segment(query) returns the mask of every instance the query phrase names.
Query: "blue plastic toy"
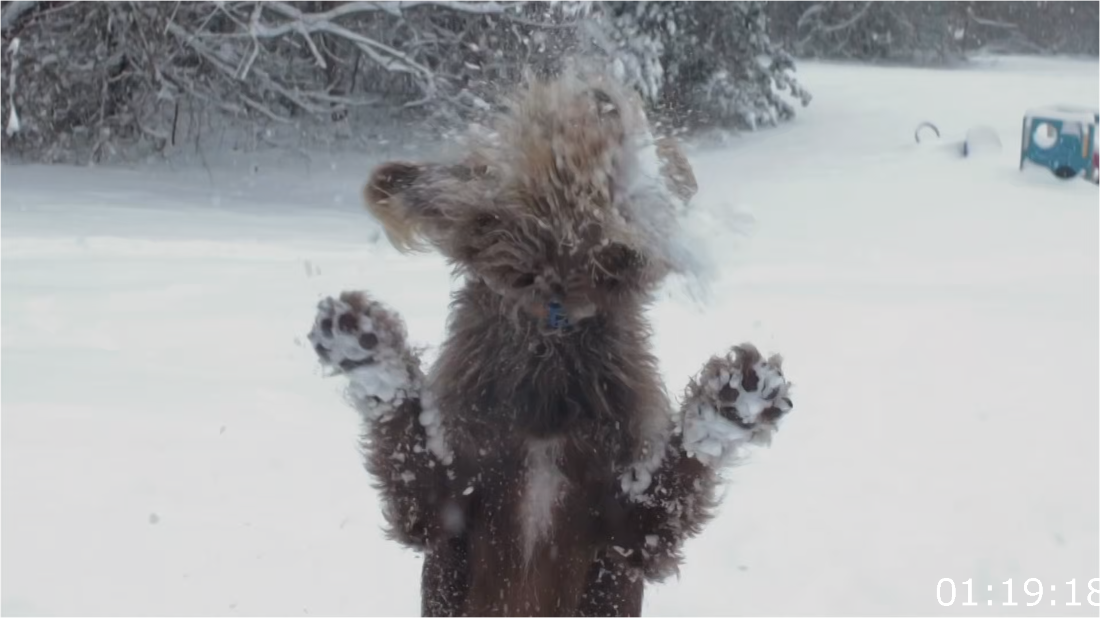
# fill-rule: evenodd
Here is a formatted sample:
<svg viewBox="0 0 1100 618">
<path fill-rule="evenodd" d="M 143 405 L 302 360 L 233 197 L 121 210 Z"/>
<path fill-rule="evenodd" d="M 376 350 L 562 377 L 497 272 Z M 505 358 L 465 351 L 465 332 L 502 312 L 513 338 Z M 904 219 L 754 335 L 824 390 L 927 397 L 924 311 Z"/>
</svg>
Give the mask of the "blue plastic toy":
<svg viewBox="0 0 1100 618">
<path fill-rule="evenodd" d="M 1068 179 L 1081 176 L 1093 182 L 1097 182 L 1097 128 L 1100 123 L 1100 110 L 1059 105 L 1029 110 L 1023 121 L 1020 163 L 1021 171 L 1029 163 L 1048 168 L 1059 178 Z"/>
</svg>

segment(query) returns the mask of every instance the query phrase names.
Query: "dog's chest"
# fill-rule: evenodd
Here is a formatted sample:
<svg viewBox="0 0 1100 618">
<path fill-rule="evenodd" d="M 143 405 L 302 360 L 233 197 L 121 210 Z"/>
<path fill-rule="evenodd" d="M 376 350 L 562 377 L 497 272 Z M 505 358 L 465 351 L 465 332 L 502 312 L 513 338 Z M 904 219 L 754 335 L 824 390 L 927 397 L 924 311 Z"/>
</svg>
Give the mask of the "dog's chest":
<svg viewBox="0 0 1100 618">
<path fill-rule="evenodd" d="M 562 468 L 563 451 L 561 438 L 531 439 L 524 446 L 525 454 L 519 507 L 517 513 L 521 537 L 521 545 L 525 562 L 530 560 L 538 544 L 550 537 L 560 517 L 561 509 L 570 490 L 570 483 Z"/>
</svg>

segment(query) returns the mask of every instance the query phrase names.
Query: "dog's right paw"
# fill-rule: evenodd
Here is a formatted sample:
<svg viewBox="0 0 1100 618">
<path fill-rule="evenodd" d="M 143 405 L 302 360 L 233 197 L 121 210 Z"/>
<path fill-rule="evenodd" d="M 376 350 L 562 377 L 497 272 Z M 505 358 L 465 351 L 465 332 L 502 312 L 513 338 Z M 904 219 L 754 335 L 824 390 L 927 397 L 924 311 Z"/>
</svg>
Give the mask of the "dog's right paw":
<svg viewBox="0 0 1100 618">
<path fill-rule="evenodd" d="M 362 411 L 369 416 L 385 415 L 391 412 L 408 398 L 418 396 L 419 383 L 411 368 L 412 355 L 407 348 L 405 327 L 399 315 L 361 292 L 345 292 L 337 299 L 329 297 L 319 302 L 314 324 L 308 338 L 323 365 L 348 376 L 350 383 L 350 394 Z"/>
</svg>

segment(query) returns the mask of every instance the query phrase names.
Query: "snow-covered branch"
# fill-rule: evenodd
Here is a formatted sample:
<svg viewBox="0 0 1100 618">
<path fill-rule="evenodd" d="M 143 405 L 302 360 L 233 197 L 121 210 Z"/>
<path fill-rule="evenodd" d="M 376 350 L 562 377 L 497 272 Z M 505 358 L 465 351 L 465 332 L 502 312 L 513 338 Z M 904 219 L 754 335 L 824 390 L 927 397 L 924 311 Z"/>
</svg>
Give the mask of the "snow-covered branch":
<svg viewBox="0 0 1100 618">
<path fill-rule="evenodd" d="M 0 14 L 0 29 L 5 32 L 11 28 L 23 15 L 35 7 L 38 3 L 36 1 L 18 0 L 9 3 L 5 6 Z"/>
<path fill-rule="evenodd" d="M 9 138 L 20 131 L 20 121 L 17 108 L 15 103 L 14 94 L 16 90 L 16 77 L 18 72 L 19 60 L 18 56 L 20 44 L 20 38 L 14 38 L 7 48 L 7 52 L 10 56 L 9 80 L 8 91 L 10 108 L 4 131 Z"/>
<path fill-rule="evenodd" d="M 431 77 L 431 70 L 400 51 L 373 39 L 356 33 L 336 23 L 330 19 L 320 19 L 324 14 L 305 14 L 287 3 L 265 3 L 266 7 L 293 20 L 281 26 L 256 32 L 256 36 L 267 37 L 283 35 L 291 31 L 296 31 L 307 35 L 314 32 L 326 32 L 343 38 L 355 44 L 363 51 L 391 70 L 415 72 L 425 77 Z"/>
</svg>

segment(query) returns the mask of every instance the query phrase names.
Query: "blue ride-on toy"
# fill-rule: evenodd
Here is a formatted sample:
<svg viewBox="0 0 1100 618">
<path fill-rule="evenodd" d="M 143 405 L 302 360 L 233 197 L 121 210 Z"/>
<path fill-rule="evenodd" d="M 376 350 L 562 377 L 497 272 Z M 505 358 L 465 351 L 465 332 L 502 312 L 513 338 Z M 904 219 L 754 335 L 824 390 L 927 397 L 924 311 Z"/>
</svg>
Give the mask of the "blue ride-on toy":
<svg viewBox="0 0 1100 618">
<path fill-rule="evenodd" d="M 1068 179 L 1081 176 L 1094 182 L 1100 181 L 1097 170 L 1097 128 L 1100 123 L 1100 110 L 1059 105 L 1028 110 L 1023 122 L 1020 162 L 1021 171 L 1028 164 L 1035 164 L 1047 168 L 1059 178 Z"/>
</svg>

